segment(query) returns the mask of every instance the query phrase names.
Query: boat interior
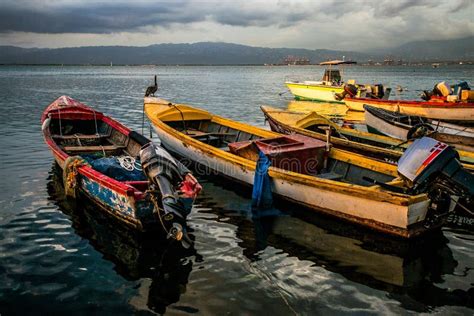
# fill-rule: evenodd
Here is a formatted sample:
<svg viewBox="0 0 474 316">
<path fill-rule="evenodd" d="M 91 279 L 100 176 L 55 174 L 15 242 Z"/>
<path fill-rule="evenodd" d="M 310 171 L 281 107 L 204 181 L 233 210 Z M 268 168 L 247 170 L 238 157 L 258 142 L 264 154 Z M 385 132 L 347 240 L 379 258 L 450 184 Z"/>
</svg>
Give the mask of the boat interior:
<svg viewBox="0 0 474 316">
<path fill-rule="evenodd" d="M 148 140 L 136 132 L 131 132 L 128 136 L 123 134 L 108 124 L 101 120 L 84 120 L 52 119 L 50 123 L 50 130 L 53 141 L 65 152 L 71 156 L 80 156 L 86 160 L 96 170 L 101 172 L 114 179 L 128 184 L 142 191 L 148 189 L 148 182 L 141 171 L 139 160 L 139 152 L 144 141 L 148 143 Z M 140 172 L 120 172 L 120 165 L 110 165 L 115 164 L 115 160 L 101 160 L 114 157 L 132 157 L 136 161 L 134 169 Z"/>
<path fill-rule="evenodd" d="M 367 165 L 367 161 L 361 156 L 361 161 L 335 154 L 335 152 L 326 153 L 326 143 L 316 139 L 300 135 L 291 135 L 266 137 L 265 133 L 258 135 L 258 131 L 253 133 L 251 129 L 237 128 L 232 124 L 221 123 L 211 119 L 181 120 L 161 120 L 167 125 L 196 140 L 229 153 L 254 161 L 258 161 L 259 150 L 268 149 L 272 160 L 272 165 L 286 170 L 314 176 L 320 178 L 365 186 L 374 186 L 374 181 L 399 185 L 400 181 L 396 179 L 394 174 L 383 173 Z M 313 168 L 306 168 L 309 158 L 313 158 Z"/>
<path fill-rule="evenodd" d="M 303 117 L 300 113 L 295 113 L 283 111 L 267 110 L 266 115 L 270 115 L 275 117 L 278 125 L 280 121 L 289 122 L 289 124 L 298 128 L 324 135 L 330 126 L 331 132 L 331 137 L 335 137 L 354 142 L 357 147 L 359 143 L 397 151 L 401 151 L 407 148 L 411 142 L 394 139 L 381 135 L 345 128 L 339 127 L 334 123 L 325 119 L 314 113 L 307 114 Z M 461 156 L 461 160 L 471 171 L 474 161 L 473 149 L 474 143 L 474 138 L 461 135 L 448 134 L 443 133 L 441 128 L 441 132 L 430 135 L 439 140 L 455 146 Z M 421 117 L 406 115 L 372 107 L 367 108 L 377 116 L 383 115 L 388 122 L 401 128 L 408 129 L 418 124 L 429 124 L 427 120 Z M 435 122 L 430 124 L 434 125 L 431 129 L 437 129 Z M 299 120 L 291 119 L 291 116 L 296 116 Z"/>
<path fill-rule="evenodd" d="M 433 132 L 430 136 L 438 140 L 449 144 L 456 147 L 457 150 L 460 151 L 462 161 L 472 164 L 473 155 L 472 155 L 474 144 L 474 138 L 469 135 L 462 135 L 463 129 L 469 129 L 466 127 L 451 125 L 458 128 L 460 132 L 446 132 L 445 125 L 446 123 L 438 121 L 436 124 L 422 117 L 416 116 L 411 116 L 390 111 L 383 109 L 367 106 L 365 106 L 366 111 L 376 117 L 394 126 L 396 126 L 402 129 L 409 130 L 422 123 L 427 130 L 428 133 Z"/>
<path fill-rule="evenodd" d="M 363 133 L 359 133 L 358 131 L 345 131 L 344 128 L 340 128 L 336 129 L 335 127 L 331 126 L 331 136 L 355 142 L 379 147 L 384 148 L 399 148 L 395 145 L 402 144 L 402 141 L 396 142 L 390 142 L 385 140 L 380 137 L 368 136 Z M 325 134 L 328 124 L 315 123 L 304 128 L 304 129 L 309 131 L 314 132 L 321 134 Z"/>
<path fill-rule="evenodd" d="M 266 107 L 262 107 L 262 109 L 267 116 L 275 119 L 277 123 L 283 122 L 287 125 L 324 135 L 329 127 L 331 132 L 331 137 L 335 137 L 351 141 L 375 146 L 385 148 L 389 148 L 401 143 L 401 141 L 397 142 L 387 140 L 386 138 L 375 135 L 369 135 L 369 133 L 365 133 L 357 130 L 340 127 L 335 123 L 325 118 L 314 112 L 308 113 L 303 113 L 287 111 L 283 111 Z"/>
<path fill-rule="evenodd" d="M 395 124 L 409 128 L 412 126 L 423 123 L 429 123 L 421 117 L 417 116 L 412 116 L 390 111 L 384 109 L 366 106 L 364 109 L 373 115 L 382 118 L 386 121 Z"/>
</svg>

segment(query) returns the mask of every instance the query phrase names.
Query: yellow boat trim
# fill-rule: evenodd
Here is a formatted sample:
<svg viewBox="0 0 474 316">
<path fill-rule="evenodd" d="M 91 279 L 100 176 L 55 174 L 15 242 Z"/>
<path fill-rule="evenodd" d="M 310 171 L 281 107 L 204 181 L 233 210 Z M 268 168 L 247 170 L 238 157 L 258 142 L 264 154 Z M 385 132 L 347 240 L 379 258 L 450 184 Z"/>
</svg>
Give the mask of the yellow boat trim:
<svg viewBox="0 0 474 316">
<path fill-rule="evenodd" d="M 269 167 L 269 176 L 276 180 L 280 179 L 290 182 L 314 186 L 327 190 L 379 201 L 405 206 L 423 201 L 428 199 L 425 193 L 414 196 L 391 192 L 383 191 L 378 191 L 374 194 L 374 188 L 341 182 L 337 182 L 308 175 L 301 174 L 272 167 Z M 175 138 L 190 146 L 196 150 L 226 161 L 245 169 L 254 172 L 256 168 L 256 162 L 244 158 L 224 151 L 199 141 L 171 127 L 159 119 L 162 113 L 171 109 L 168 104 L 150 103 L 145 103 L 145 112 L 147 116 L 155 126 Z M 372 170 L 396 176 L 396 166 L 366 158 L 360 155 L 336 149 L 332 149 L 329 156 L 345 161 L 350 158 L 350 163 Z M 272 132 L 242 123 L 237 122 L 214 115 L 210 121 L 220 124 L 241 130 L 241 131 L 263 137 L 270 137 L 281 136 L 281 134 Z M 176 107 L 181 109 L 182 104 L 176 104 L 172 107 L 172 111 L 177 111 Z M 193 109 L 191 106 L 184 106 L 189 109 Z M 203 111 L 195 109 L 197 113 Z"/>
<path fill-rule="evenodd" d="M 183 105 L 172 105 L 174 106 L 165 111 L 161 112 L 159 116 L 160 120 L 169 122 L 172 121 L 179 121 L 186 120 L 184 121 L 201 120 L 209 120 L 213 117 L 208 112 L 201 110 L 196 110 L 187 106 Z M 179 111 L 175 109 L 179 107 Z"/>
<path fill-rule="evenodd" d="M 321 85 L 298 83 L 290 83 L 288 82 L 284 84 L 286 84 L 288 88 L 294 87 L 297 88 L 304 88 L 314 90 L 332 90 L 335 92 L 342 92 L 345 90 L 341 87 L 331 86 L 325 85 Z"/>
<path fill-rule="evenodd" d="M 299 134 L 319 139 L 325 140 L 325 135 L 306 130 L 307 127 L 318 124 L 326 124 L 336 129 L 339 133 L 349 135 L 353 137 L 359 137 L 394 146 L 402 144 L 399 148 L 404 149 L 408 148 L 412 141 L 406 142 L 389 137 L 347 128 L 343 128 L 326 118 L 314 112 L 296 112 L 278 109 L 270 106 L 262 106 L 262 109 L 271 117 L 280 124 L 295 131 Z M 401 157 L 403 151 L 380 147 L 368 144 L 363 144 L 364 148 L 375 153 L 383 153 L 392 157 Z M 474 152 L 470 152 L 461 150 L 457 150 L 463 162 L 463 167 L 470 171 L 474 171 Z M 360 144 L 356 142 L 339 138 L 337 142 L 342 145 L 354 146 Z"/>
</svg>

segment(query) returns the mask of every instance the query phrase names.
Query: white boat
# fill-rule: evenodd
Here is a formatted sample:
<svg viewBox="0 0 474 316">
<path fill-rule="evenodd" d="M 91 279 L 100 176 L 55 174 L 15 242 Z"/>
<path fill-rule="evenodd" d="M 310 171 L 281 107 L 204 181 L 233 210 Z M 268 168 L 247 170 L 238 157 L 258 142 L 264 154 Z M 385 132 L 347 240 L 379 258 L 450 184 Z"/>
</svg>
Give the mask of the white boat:
<svg viewBox="0 0 474 316">
<path fill-rule="evenodd" d="M 428 135 L 433 138 L 453 146 L 458 150 L 474 152 L 474 128 L 444 122 L 435 120 L 426 119 L 416 116 L 411 116 L 365 105 L 365 121 L 369 130 L 378 133 L 405 141 L 409 139 L 413 139 L 416 132 L 419 136 L 423 133 Z"/>
</svg>

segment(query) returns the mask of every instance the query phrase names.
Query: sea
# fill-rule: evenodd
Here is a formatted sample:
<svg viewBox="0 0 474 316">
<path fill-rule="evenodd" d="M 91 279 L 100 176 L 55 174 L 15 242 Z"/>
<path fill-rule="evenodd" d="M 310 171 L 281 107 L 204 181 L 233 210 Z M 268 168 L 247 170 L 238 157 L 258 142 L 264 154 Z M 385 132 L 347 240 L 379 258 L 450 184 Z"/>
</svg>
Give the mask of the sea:
<svg viewBox="0 0 474 316">
<path fill-rule="evenodd" d="M 282 108 L 307 108 L 311 103 L 294 101 L 283 83 L 287 80 L 319 80 L 325 69 L 318 66 L 0 66 L 0 315 L 112 314 L 225 315 L 276 315 L 411 314 L 472 315 L 474 311 L 474 220 L 468 217 L 454 214 L 443 229 L 422 239 L 409 242 L 391 238 L 287 204 L 263 211 L 252 210 L 249 190 L 217 177 L 200 177 L 204 191 L 196 201 L 188 221 L 194 246 L 186 250 L 173 243 L 129 230 L 103 214 L 86 199 L 71 200 L 65 198 L 52 156 L 42 137 L 40 118 L 45 107 L 60 96 L 67 95 L 111 116 L 133 129 L 150 137 L 150 124 L 142 121 L 143 95 L 147 86 L 152 84 L 154 74 L 158 76 L 159 96 L 174 102 L 190 104 L 228 118 L 266 128 L 260 106 L 267 105 Z M 343 77 L 365 83 L 382 83 L 393 88 L 392 98 L 417 99 L 423 90 L 431 90 L 436 83 L 444 81 L 452 85 L 464 80 L 474 86 L 474 65 L 442 65 L 435 69 L 428 66 L 349 66 L 343 69 Z M 329 115 L 345 116 L 345 108 L 317 104 L 318 109 Z"/>
</svg>

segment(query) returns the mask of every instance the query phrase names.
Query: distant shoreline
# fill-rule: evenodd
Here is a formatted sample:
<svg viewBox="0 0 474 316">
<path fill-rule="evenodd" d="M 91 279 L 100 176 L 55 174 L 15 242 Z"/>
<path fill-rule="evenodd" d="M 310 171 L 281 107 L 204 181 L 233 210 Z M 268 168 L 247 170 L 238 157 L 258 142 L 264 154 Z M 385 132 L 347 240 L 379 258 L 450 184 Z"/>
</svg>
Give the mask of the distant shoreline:
<svg viewBox="0 0 474 316">
<path fill-rule="evenodd" d="M 10 63 L 0 63 L 0 66 L 45 66 L 68 67 L 140 67 L 187 67 L 206 66 L 217 67 L 236 66 L 251 67 L 255 66 L 270 67 L 311 67 L 318 66 L 325 67 L 318 64 L 297 65 L 275 64 L 113 64 L 112 66 L 109 64 L 57 64 L 32 64 Z M 447 61 L 443 62 L 437 61 L 435 62 L 417 62 L 402 64 L 403 65 L 371 64 L 363 63 L 352 65 L 345 65 L 344 68 L 351 67 L 401 67 L 424 66 L 431 66 L 435 63 L 442 67 L 443 66 L 451 66 L 455 65 L 460 66 L 465 66 L 474 65 L 474 61 L 464 61 L 461 63 L 453 61 Z"/>
</svg>

